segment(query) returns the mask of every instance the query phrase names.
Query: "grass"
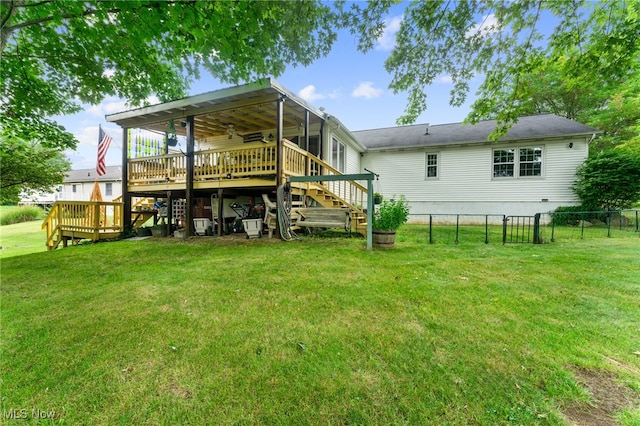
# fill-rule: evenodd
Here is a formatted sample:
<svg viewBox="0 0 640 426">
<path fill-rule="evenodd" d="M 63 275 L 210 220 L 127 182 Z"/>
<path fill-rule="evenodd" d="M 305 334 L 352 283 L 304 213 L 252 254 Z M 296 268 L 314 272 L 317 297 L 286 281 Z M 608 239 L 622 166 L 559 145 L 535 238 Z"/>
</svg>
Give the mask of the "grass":
<svg viewBox="0 0 640 426">
<path fill-rule="evenodd" d="M 428 245 L 419 227 L 407 226 L 399 231 L 395 250 L 365 251 L 363 240 L 308 238 L 288 243 L 265 239 L 202 238 L 185 242 L 172 239 L 100 243 L 4 259 L 2 264 L 1 399 L 3 413 L 18 409 L 55 412 L 55 421 L 66 424 L 533 424 L 565 424 L 561 410 L 578 402 L 595 403 L 573 373 L 575 367 L 613 371 L 620 382 L 640 395 L 639 369 L 640 261 L 638 239 L 604 239 L 540 245 L 510 245 L 471 243 Z M 627 408 L 617 416 L 626 426 L 640 423 L 640 409 Z M 621 368 L 606 359 L 614 359 L 630 369 Z"/>
<path fill-rule="evenodd" d="M 4 259 L 8 257 L 17 256 L 46 251 L 45 240 L 45 232 L 41 230 L 42 221 L 44 217 L 43 209 L 36 207 L 22 207 L 0 206 L 0 222 L 4 224 L 0 228 L 0 259 Z M 16 219 L 21 217 L 29 220 L 23 222 L 13 223 Z"/>
<path fill-rule="evenodd" d="M 8 225 L 18 223 L 38 220 L 42 220 L 44 217 L 44 212 L 42 208 L 35 206 L 0 206 L 0 225 Z"/>
</svg>

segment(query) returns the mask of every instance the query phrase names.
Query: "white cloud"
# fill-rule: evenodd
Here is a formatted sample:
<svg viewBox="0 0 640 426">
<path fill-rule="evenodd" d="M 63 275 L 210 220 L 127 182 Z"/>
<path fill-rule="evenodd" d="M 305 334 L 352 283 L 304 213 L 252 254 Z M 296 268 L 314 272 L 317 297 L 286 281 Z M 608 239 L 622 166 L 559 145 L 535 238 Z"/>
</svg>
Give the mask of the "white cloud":
<svg viewBox="0 0 640 426">
<path fill-rule="evenodd" d="M 395 44 L 396 34 L 400 27 L 402 20 L 402 16 L 397 16 L 384 20 L 385 27 L 381 36 L 378 38 L 376 48 L 378 50 L 391 50 Z"/>
<path fill-rule="evenodd" d="M 97 105 L 93 105 L 89 107 L 86 111 L 89 115 L 96 117 L 104 117 L 104 115 L 124 111 L 130 108 L 126 105 L 126 101 L 121 100 L 116 98 L 108 98 L 101 103 Z"/>
<path fill-rule="evenodd" d="M 479 35 L 482 37 L 495 33 L 500 32 L 502 29 L 497 19 L 493 13 L 488 15 L 484 16 L 480 22 L 470 27 L 465 34 L 466 38 L 470 38 L 474 36 Z"/>
<path fill-rule="evenodd" d="M 453 82 L 453 80 L 451 76 L 449 75 L 445 75 L 447 76 L 441 76 L 438 81 L 441 83 L 449 84 Z"/>
<path fill-rule="evenodd" d="M 326 98 L 326 96 L 320 93 L 316 92 L 316 87 L 313 85 L 308 85 L 299 91 L 298 94 L 301 98 L 305 100 L 310 102 Z"/>
<path fill-rule="evenodd" d="M 354 97 L 363 97 L 369 99 L 379 97 L 383 93 L 383 89 L 378 89 L 373 87 L 373 82 L 362 82 L 353 90 L 352 95 Z"/>
</svg>

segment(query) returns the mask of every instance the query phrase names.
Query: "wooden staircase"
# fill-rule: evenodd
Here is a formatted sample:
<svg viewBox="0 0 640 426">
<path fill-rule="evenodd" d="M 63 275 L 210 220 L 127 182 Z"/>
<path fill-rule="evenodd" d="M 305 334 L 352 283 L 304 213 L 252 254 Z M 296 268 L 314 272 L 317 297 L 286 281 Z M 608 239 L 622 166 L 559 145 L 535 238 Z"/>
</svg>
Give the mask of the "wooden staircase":
<svg viewBox="0 0 640 426">
<path fill-rule="evenodd" d="M 131 224 L 134 229 L 142 227 L 150 218 L 154 218 L 154 222 L 157 214 L 153 207 L 154 205 L 155 199 L 151 198 L 136 198 L 132 204 L 131 213 Z M 114 198 L 114 202 L 122 202 L 122 196 Z"/>
</svg>

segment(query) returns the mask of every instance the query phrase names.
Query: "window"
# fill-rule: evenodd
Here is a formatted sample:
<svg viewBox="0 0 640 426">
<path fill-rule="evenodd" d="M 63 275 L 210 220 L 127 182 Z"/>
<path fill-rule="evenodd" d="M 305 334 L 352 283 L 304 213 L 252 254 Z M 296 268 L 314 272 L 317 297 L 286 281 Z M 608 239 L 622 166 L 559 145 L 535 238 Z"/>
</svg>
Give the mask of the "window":
<svg viewBox="0 0 640 426">
<path fill-rule="evenodd" d="M 493 168 L 493 177 L 514 177 L 514 149 L 494 149 Z"/>
<path fill-rule="evenodd" d="M 519 162 L 519 176 L 523 177 L 528 176 L 542 176 L 542 147 L 533 147 L 531 148 L 521 148 L 519 154 L 520 157 Z"/>
<path fill-rule="evenodd" d="M 74 184 L 72 186 L 72 192 L 75 193 L 77 192 L 77 186 L 78 185 Z"/>
<path fill-rule="evenodd" d="M 112 194 L 112 183 L 106 183 L 105 186 L 105 195 L 107 196 L 111 196 Z"/>
<path fill-rule="evenodd" d="M 346 161 L 345 154 L 346 150 L 345 145 L 334 138 L 332 141 L 332 166 L 340 172 L 344 174 L 346 167 Z"/>
<path fill-rule="evenodd" d="M 542 167 L 543 147 L 523 147 L 521 148 L 506 148 L 493 150 L 493 177 L 497 178 L 510 177 L 508 178 L 519 177 L 542 177 Z"/>
<path fill-rule="evenodd" d="M 433 179 L 438 178 L 438 153 L 426 153 L 426 172 L 425 179 Z"/>
<path fill-rule="evenodd" d="M 320 139 L 318 135 L 314 136 L 310 136 L 309 139 L 309 146 L 307 150 L 310 153 L 314 155 L 319 157 L 320 155 Z"/>
</svg>

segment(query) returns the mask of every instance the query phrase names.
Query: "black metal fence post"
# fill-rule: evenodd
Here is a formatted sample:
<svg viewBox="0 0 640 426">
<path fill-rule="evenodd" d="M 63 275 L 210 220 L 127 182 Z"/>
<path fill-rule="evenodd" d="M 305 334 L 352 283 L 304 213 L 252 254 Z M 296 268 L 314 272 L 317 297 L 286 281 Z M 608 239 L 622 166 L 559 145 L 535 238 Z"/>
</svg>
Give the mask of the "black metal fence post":
<svg viewBox="0 0 640 426">
<path fill-rule="evenodd" d="M 485 215 L 485 244 L 488 244 L 489 242 L 489 234 L 488 219 L 488 215 Z"/>
<path fill-rule="evenodd" d="M 433 238 L 432 232 L 433 226 L 433 216 L 431 215 L 429 215 L 429 243 L 432 244 L 434 243 Z"/>
<path fill-rule="evenodd" d="M 534 226 L 533 233 L 534 231 L 533 239 L 533 243 L 536 244 L 541 244 L 542 240 L 540 234 L 540 219 L 541 215 L 542 214 L 538 213 L 534 215 Z"/>
<path fill-rule="evenodd" d="M 503 217 L 503 245 L 506 244 L 507 236 L 507 218 L 505 214 Z"/>
</svg>

